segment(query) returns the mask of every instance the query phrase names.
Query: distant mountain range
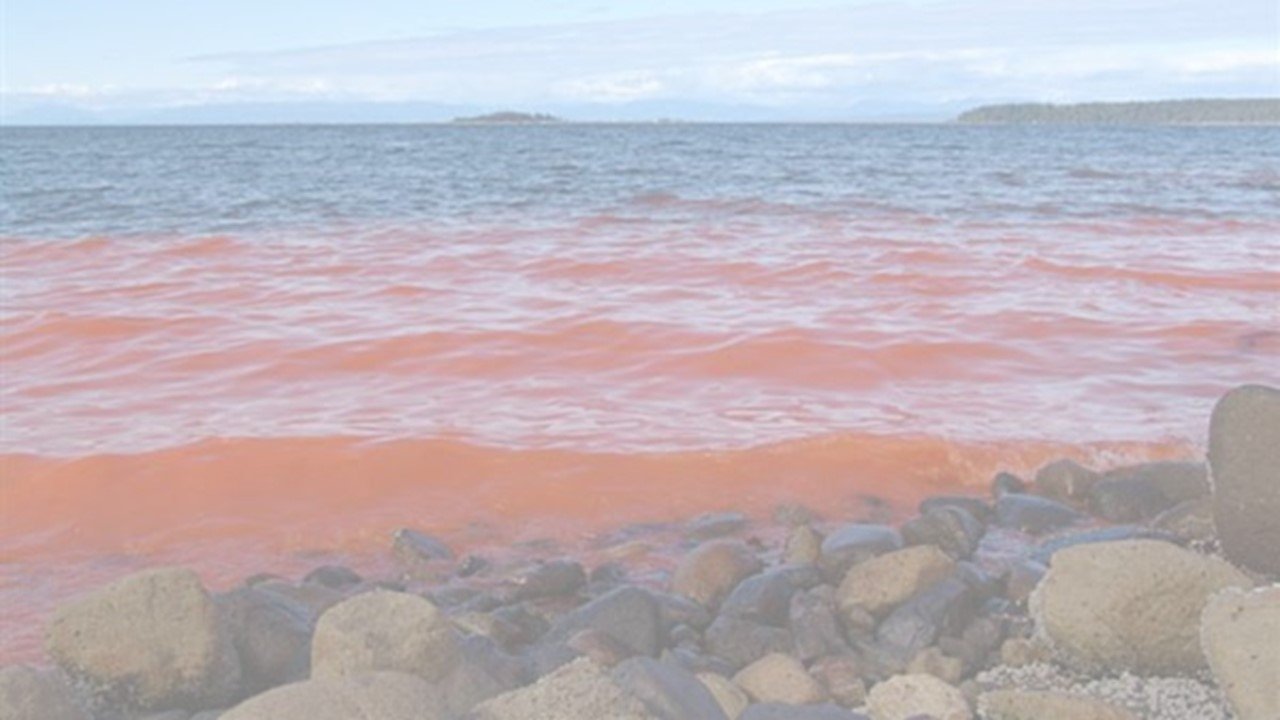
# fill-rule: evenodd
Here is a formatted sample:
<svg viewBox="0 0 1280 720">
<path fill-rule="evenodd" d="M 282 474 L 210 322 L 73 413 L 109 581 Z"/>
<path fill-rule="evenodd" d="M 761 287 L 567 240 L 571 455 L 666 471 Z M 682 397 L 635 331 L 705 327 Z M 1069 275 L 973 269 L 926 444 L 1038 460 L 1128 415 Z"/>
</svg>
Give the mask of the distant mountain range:
<svg viewBox="0 0 1280 720">
<path fill-rule="evenodd" d="M 1143 102 L 1086 103 L 1061 105 L 1026 103 L 982 106 L 962 113 L 956 121 L 967 124 L 1091 124 L 1116 125 L 1280 125 L 1280 98 L 1262 99 L 1201 99 Z"/>
<path fill-rule="evenodd" d="M 501 111 L 486 114 L 453 118 L 452 123 L 457 124 L 517 124 L 521 125 L 534 124 L 545 124 L 563 122 L 561 118 L 545 113 L 531 113 L 511 111 Z"/>
</svg>

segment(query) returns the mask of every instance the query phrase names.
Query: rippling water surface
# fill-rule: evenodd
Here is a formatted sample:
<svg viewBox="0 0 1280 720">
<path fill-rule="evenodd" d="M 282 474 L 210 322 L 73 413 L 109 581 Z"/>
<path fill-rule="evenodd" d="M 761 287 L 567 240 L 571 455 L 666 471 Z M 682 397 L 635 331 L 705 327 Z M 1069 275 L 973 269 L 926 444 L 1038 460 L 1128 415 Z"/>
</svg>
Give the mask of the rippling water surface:
<svg viewBox="0 0 1280 720">
<path fill-rule="evenodd" d="M 1023 470 L 1063 452 L 1104 464 L 1195 453 L 1215 396 L 1239 382 L 1278 380 L 1280 334 L 1280 131 L 1248 128 L 1150 129 L 804 126 L 563 126 L 523 127 L 369 127 L 14 129 L 0 130 L 0 291 L 2 602 L 27 606 L 148 562 L 190 561 L 216 577 L 305 566 L 315 555 L 281 556 L 281 550 L 358 552 L 382 545 L 385 530 L 408 521 L 446 534 L 489 521 L 502 539 L 682 514 L 729 503 L 759 510 L 788 497 L 840 506 L 867 492 L 907 501 L 939 486 L 974 485 L 999 466 Z M 15 653 L 31 639 L 15 631 Z"/>
</svg>

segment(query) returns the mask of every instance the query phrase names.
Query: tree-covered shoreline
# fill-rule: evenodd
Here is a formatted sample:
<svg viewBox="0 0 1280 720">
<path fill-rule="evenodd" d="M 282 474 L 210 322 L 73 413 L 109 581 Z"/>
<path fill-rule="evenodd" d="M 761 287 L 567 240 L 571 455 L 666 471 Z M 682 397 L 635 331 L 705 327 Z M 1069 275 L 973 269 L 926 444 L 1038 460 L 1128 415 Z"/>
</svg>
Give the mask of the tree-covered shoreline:
<svg viewBox="0 0 1280 720">
<path fill-rule="evenodd" d="M 967 124 L 1054 124 L 1163 125 L 1271 125 L 1280 124 L 1280 98 L 1256 99 L 1206 99 L 1141 102 L 1102 102 L 1071 104 L 1024 103 L 981 106 L 958 115 L 957 122 Z"/>
</svg>

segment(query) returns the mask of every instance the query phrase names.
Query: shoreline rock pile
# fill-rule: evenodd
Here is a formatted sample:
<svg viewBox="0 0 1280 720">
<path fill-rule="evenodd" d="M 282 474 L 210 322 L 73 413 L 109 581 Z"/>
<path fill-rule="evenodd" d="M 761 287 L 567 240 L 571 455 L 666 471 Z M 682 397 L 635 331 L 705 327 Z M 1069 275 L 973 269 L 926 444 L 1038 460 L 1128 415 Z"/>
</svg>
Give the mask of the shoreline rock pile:
<svg viewBox="0 0 1280 720">
<path fill-rule="evenodd" d="M 212 595 L 189 569 L 164 568 L 131 575 L 59 608 L 45 634 L 52 670 L 16 666 L 0 669 L 0 720 L 930 720 L 1163 720 L 1177 718 L 1276 720 L 1280 714 L 1280 417 L 1280 390 L 1246 385 L 1221 399 L 1210 422 L 1209 463 L 1151 463 L 1099 472 L 1064 459 L 1041 468 L 1030 482 L 1003 472 L 992 481 L 992 497 L 932 497 L 900 528 L 873 522 L 824 522 L 800 508 L 784 508 L 770 524 L 729 512 L 703 516 L 684 526 L 685 551 L 671 573 L 627 566 L 627 549 L 592 568 L 573 558 L 549 558 L 512 568 L 474 557 L 458 559 L 446 545 L 416 530 L 397 532 L 393 551 L 406 572 L 394 581 L 369 581 L 343 566 L 321 567 L 299 582 L 256 576 L 230 592 Z M 641 528 L 626 535 L 626 543 L 644 542 Z"/>
</svg>

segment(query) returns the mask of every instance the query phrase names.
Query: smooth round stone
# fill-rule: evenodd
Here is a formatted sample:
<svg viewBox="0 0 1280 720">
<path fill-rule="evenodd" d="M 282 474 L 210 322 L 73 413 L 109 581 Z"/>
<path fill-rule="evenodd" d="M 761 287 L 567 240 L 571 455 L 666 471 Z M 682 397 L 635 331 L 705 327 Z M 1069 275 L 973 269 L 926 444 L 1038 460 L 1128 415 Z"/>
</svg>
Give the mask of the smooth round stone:
<svg viewBox="0 0 1280 720">
<path fill-rule="evenodd" d="M 1255 571 L 1275 576 L 1280 574 L 1280 481 L 1280 390 L 1267 386 L 1249 385 L 1235 389 L 1219 400 L 1212 413 L 1209 436 L 1209 460 L 1213 481 L 1213 517 L 1223 551 L 1229 559 Z"/>
</svg>

